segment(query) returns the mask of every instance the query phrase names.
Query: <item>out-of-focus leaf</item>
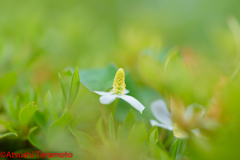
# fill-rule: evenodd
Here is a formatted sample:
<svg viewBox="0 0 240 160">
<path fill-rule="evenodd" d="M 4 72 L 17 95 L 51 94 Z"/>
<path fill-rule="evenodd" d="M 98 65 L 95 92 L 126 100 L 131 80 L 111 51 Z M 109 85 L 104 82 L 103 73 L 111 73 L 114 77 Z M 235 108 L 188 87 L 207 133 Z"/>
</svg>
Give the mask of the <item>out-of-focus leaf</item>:
<svg viewBox="0 0 240 160">
<path fill-rule="evenodd" d="M 57 136 L 59 133 L 60 132 L 69 124 L 73 117 L 72 117 L 71 113 L 67 110 L 65 110 L 65 111 L 61 117 L 56 121 L 52 124 L 50 126 L 48 130 L 48 134 L 47 136 L 48 142 L 52 142 Z"/>
<path fill-rule="evenodd" d="M 101 117 L 96 124 L 96 127 L 95 128 L 98 133 L 98 134 L 103 142 L 105 142 L 107 140 L 106 135 L 104 131 L 105 129 L 104 130 L 104 125 L 102 117 Z"/>
<path fill-rule="evenodd" d="M 91 150 L 93 147 L 93 141 L 91 137 L 85 133 L 82 132 L 77 130 L 76 129 L 71 127 L 70 125 L 69 128 L 71 132 L 77 139 L 79 146 L 83 148 L 91 151 Z"/>
<path fill-rule="evenodd" d="M 15 73 L 8 73 L 4 75 L 0 80 L 0 94 L 2 94 L 9 90 L 14 84 L 15 86 L 15 84 L 17 80 L 17 74 Z"/>
<path fill-rule="evenodd" d="M 54 120 L 57 120 L 58 118 L 57 112 L 53 102 L 52 96 L 50 92 L 51 91 L 48 91 L 45 97 L 45 103 L 46 105 L 49 109 L 52 115 Z"/>
<path fill-rule="evenodd" d="M 178 56 L 181 55 L 177 53 L 179 53 L 177 49 L 175 48 L 174 48 L 170 50 L 164 64 L 164 71 L 165 73 L 168 67 L 168 65 L 172 58 L 174 58 L 174 56 Z"/>
<path fill-rule="evenodd" d="M 151 130 L 149 134 L 149 141 L 150 145 L 153 145 L 157 143 L 158 139 L 158 133 L 157 126 L 154 126 Z"/>
<path fill-rule="evenodd" d="M 122 128 L 122 135 L 123 139 L 124 137 L 126 138 L 129 134 L 131 131 L 135 123 L 135 118 L 134 114 L 132 110 L 130 110 L 125 121 L 124 122 Z"/>
<path fill-rule="evenodd" d="M 69 95 L 70 101 L 70 105 L 73 103 L 78 93 L 80 85 L 80 81 L 78 68 L 77 66 L 72 76 L 72 79 L 70 89 L 70 97 Z"/>
<path fill-rule="evenodd" d="M 68 103 L 68 99 L 69 97 L 68 96 L 69 90 L 67 82 L 64 82 L 62 78 L 60 73 L 58 73 L 58 75 L 61 87 L 62 92 L 66 103 Z"/>
<path fill-rule="evenodd" d="M 163 160 L 169 160 L 169 156 L 162 150 L 155 145 L 154 144 L 153 148 L 150 153 L 151 153 L 151 156 L 156 159 Z"/>
<path fill-rule="evenodd" d="M 117 70 L 116 66 L 112 64 L 111 64 L 107 66 L 107 67 L 99 69 L 93 69 L 83 70 L 79 70 L 79 74 L 81 78 L 81 83 L 87 88 L 92 91 L 103 91 L 110 88 L 112 86 L 114 79 L 115 74 Z"/>
<path fill-rule="evenodd" d="M 158 130 L 156 126 L 155 126 L 150 130 L 149 135 L 149 144 L 150 152 L 153 158 L 158 159 L 164 160 L 168 160 L 169 158 L 168 156 L 163 149 L 160 149 L 157 144 L 158 140 Z"/>
<path fill-rule="evenodd" d="M 44 141 L 37 135 L 33 133 L 39 128 L 36 126 L 34 127 L 32 127 L 29 132 L 28 137 L 28 139 L 32 145 L 42 150 L 43 150 L 45 146 L 44 145 Z"/>
<path fill-rule="evenodd" d="M 0 119 L 0 124 L 3 124 L 5 128 L 11 132 L 15 132 L 16 134 L 16 132 L 12 127 L 10 124 L 10 122 L 2 121 L 4 120 Z"/>
<path fill-rule="evenodd" d="M 29 125 L 28 124 L 29 122 L 34 115 L 35 113 L 38 109 L 37 105 L 33 102 L 30 103 L 26 106 L 21 109 L 19 113 L 19 123 L 23 126 Z"/>
<path fill-rule="evenodd" d="M 147 138 L 148 137 L 145 125 L 144 123 L 140 123 L 137 127 L 136 125 L 136 128 L 132 129 L 132 130 L 129 135 L 127 139 L 127 144 L 135 145 L 135 147 L 140 147 Z"/>
<path fill-rule="evenodd" d="M 115 129 L 114 125 L 114 121 L 112 113 L 111 114 L 109 118 L 108 126 L 109 132 L 109 137 L 111 141 L 111 142 L 115 143 L 116 141 Z"/>
<path fill-rule="evenodd" d="M 14 132 L 7 132 L 9 133 L 1 134 L 0 135 L 0 139 L 10 136 L 19 136 Z"/>
<path fill-rule="evenodd" d="M 34 119 L 38 126 L 44 130 L 45 131 L 47 131 L 47 119 L 49 116 L 48 112 L 42 113 L 38 111 L 37 111 L 34 116 Z"/>
<path fill-rule="evenodd" d="M 120 144 L 122 139 L 122 125 L 120 123 L 118 127 L 117 138 L 117 143 Z"/>
<path fill-rule="evenodd" d="M 171 148 L 169 153 L 169 157 L 173 160 L 175 160 L 177 153 L 177 151 L 179 143 L 179 139 L 177 139 L 173 144 Z"/>
<path fill-rule="evenodd" d="M 9 109 L 11 113 L 11 115 L 14 119 L 15 120 L 17 121 L 18 120 L 18 116 L 20 109 L 19 98 L 18 96 L 16 104 L 14 104 L 12 99 L 10 99 L 9 104 Z"/>
</svg>

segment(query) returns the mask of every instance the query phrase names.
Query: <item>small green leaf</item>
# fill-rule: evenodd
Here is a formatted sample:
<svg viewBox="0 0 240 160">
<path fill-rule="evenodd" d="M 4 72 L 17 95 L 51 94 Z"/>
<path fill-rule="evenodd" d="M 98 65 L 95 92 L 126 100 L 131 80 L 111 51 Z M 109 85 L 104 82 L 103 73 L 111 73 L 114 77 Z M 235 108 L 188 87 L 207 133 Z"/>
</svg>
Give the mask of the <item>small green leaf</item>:
<svg viewBox="0 0 240 160">
<path fill-rule="evenodd" d="M 157 143 L 158 139 L 158 133 L 157 126 L 154 126 L 151 130 L 149 134 L 149 141 L 150 145 L 153 145 Z"/>
<path fill-rule="evenodd" d="M 173 160 L 175 160 L 177 153 L 177 151 L 179 143 L 179 139 L 177 139 L 173 144 L 171 148 L 169 153 L 169 157 Z"/>
<path fill-rule="evenodd" d="M 15 85 L 15 84 L 17 80 L 17 74 L 15 73 L 8 73 L 4 75 L 0 80 L 0 94 L 2 94 L 6 92 L 14 85 Z"/>
<path fill-rule="evenodd" d="M 26 106 L 21 109 L 19 113 L 19 123 L 23 126 L 27 126 L 29 122 L 34 115 L 35 113 L 38 109 L 37 105 L 33 102 L 30 103 Z"/>
<path fill-rule="evenodd" d="M 18 135 L 14 132 L 10 132 L 8 133 L 2 134 L 0 135 L 0 139 L 10 136 L 14 136 L 18 137 Z"/>
<path fill-rule="evenodd" d="M 109 132 L 109 137 L 111 141 L 111 142 L 115 143 L 116 141 L 115 129 L 114 125 L 114 121 L 112 113 L 111 114 L 109 118 L 108 126 Z"/>
<path fill-rule="evenodd" d="M 73 103 L 77 95 L 79 90 L 80 82 L 78 67 L 77 66 L 72 76 L 71 86 L 70 91 L 70 105 Z"/>
<path fill-rule="evenodd" d="M 37 126 L 30 128 L 30 130 L 28 135 L 28 139 L 32 145 L 42 150 L 44 149 L 44 145 L 43 141 L 40 137 L 35 134 L 34 135 L 35 131 L 39 128 Z"/>
<path fill-rule="evenodd" d="M 98 134 L 103 142 L 106 142 L 107 140 L 106 135 L 104 131 L 105 129 L 104 130 L 104 125 L 102 117 L 100 117 L 100 118 L 96 124 L 96 127 L 95 128 L 98 133 Z"/>
<path fill-rule="evenodd" d="M 10 124 L 10 122 L 4 121 L 1 119 L 0 120 L 0 124 L 4 125 L 5 128 L 11 132 L 15 132 L 16 134 L 16 132 L 12 127 Z"/>
<path fill-rule="evenodd" d="M 63 80 L 60 73 L 58 73 L 59 81 L 60 81 L 61 89 L 66 103 L 67 102 L 68 104 L 68 96 L 69 90 L 68 86 L 66 82 L 63 82 Z"/>
<path fill-rule="evenodd" d="M 155 145 L 154 145 L 151 150 L 151 155 L 154 159 L 165 160 L 169 160 L 169 156 L 162 150 Z"/>
<path fill-rule="evenodd" d="M 46 132 L 47 132 L 47 118 L 49 117 L 49 113 L 47 112 L 42 113 L 42 112 L 37 111 L 34 116 L 34 119 L 38 126 Z"/>
<path fill-rule="evenodd" d="M 144 142 L 147 138 L 148 137 L 145 125 L 144 123 L 138 123 L 135 128 L 134 127 L 128 136 L 127 139 L 127 144 L 131 145 L 135 145 L 135 147 L 140 147 Z"/>
<path fill-rule="evenodd" d="M 56 121 L 52 124 L 50 126 L 48 130 L 48 133 L 47 138 L 49 142 L 52 142 L 57 136 L 59 132 L 60 132 L 69 124 L 73 117 L 72 117 L 71 113 L 67 110 L 65 110 L 65 111 L 61 117 Z"/>
<path fill-rule="evenodd" d="M 50 92 L 51 91 L 48 91 L 45 97 L 45 103 L 46 105 L 49 109 L 52 115 L 54 120 L 57 120 L 58 118 L 57 112 L 53 102 L 52 96 Z"/>
<path fill-rule="evenodd" d="M 122 125 L 120 124 L 119 123 L 117 135 L 117 140 L 118 144 L 120 144 L 122 139 Z"/>
<path fill-rule="evenodd" d="M 69 128 L 71 132 L 77 139 L 79 146 L 85 149 L 90 150 L 93 148 L 93 144 L 92 143 L 93 141 L 91 137 L 85 133 L 82 132 L 77 130 L 76 129 L 71 127 L 70 125 Z"/>
<path fill-rule="evenodd" d="M 129 134 L 131 131 L 135 123 L 135 118 L 134 114 L 132 110 L 130 110 L 125 121 L 124 122 L 122 128 L 122 135 L 123 139 L 124 137 L 126 138 Z"/>
<path fill-rule="evenodd" d="M 12 99 L 10 99 L 9 104 L 9 109 L 11 113 L 11 115 L 17 122 L 18 118 L 18 115 L 20 110 L 19 97 L 17 98 L 17 102 L 18 103 L 14 104 Z"/>
</svg>

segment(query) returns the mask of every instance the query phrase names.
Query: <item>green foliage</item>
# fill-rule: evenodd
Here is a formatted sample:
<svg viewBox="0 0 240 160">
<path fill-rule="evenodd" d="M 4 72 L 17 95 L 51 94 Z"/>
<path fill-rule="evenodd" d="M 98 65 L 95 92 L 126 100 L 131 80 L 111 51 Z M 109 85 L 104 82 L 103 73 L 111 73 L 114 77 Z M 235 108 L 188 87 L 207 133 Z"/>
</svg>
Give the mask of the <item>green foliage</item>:
<svg viewBox="0 0 240 160">
<path fill-rule="evenodd" d="M 102 117 L 101 117 L 96 124 L 95 128 L 98 134 L 102 141 L 102 142 L 106 142 L 107 140 L 105 132 L 104 133 L 105 130 Z"/>
<path fill-rule="evenodd" d="M 47 138 L 49 143 L 52 143 L 56 138 L 61 131 L 71 122 L 72 118 L 72 116 L 70 112 L 66 109 L 61 117 L 52 124 L 50 126 L 48 130 Z"/>
<path fill-rule="evenodd" d="M 79 146 L 90 151 L 93 149 L 93 141 L 91 137 L 85 133 L 79 131 L 69 126 L 69 129 L 71 132 L 76 138 L 78 142 Z"/>
<path fill-rule="evenodd" d="M 42 139 L 36 134 L 35 133 L 38 128 L 37 126 L 33 127 L 32 127 L 29 132 L 28 137 L 29 142 L 34 146 L 42 150 L 44 149 L 46 144 L 45 144 L 43 139 Z"/>
<path fill-rule="evenodd" d="M 25 126 L 23 127 L 27 126 L 34 115 L 35 113 L 38 109 L 37 104 L 36 106 L 35 102 L 32 102 L 30 103 L 26 106 L 21 109 L 19 113 L 19 121 L 20 125 Z"/>
<path fill-rule="evenodd" d="M 173 144 L 171 148 L 169 153 L 169 157 L 174 160 L 176 159 L 178 149 L 179 143 L 179 139 L 177 139 Z"/>
<path fill-rule="evenodd" d="M 10 136 L 17 136 L 15 137 L 19 136 L 14 132 L 10 132 L 8 133 L 2 134 L 0 135 L 0 139 Z"/>
<path fill-rule="evenodd" d="M 74 101 L 78 93 L 80 85 L 80 81 L 78 68 L 77 66 L 72 76 L 72 79 L 70 89 L 69 101 L 71 101 L 68 103 L 72 104 Z"/>
<path fill-rule="evenodd" d="M 67 83 L 68 82 L 63 82 L 63 80 L 60 73 L 58 73 L 59 80 L 61 85 L 61 88 L 65 101 L 68 102 L 68 98 L 70 98 L 68 96 L 69 92 L 68 87 L 69 87 Z"/>
<path fill-rule="evenodd" d="M 111 142 L 115 143 L 116 141 L 116 135 L 115 131 L 114 122 L 113 116 L 111 113 L 110 115 L 108 123 L 109 135 L 109 137 Z"/>
<path fill-rule="evenodd" d="M 102 160 L 152 160 L 156 159 L 165 160 L 183 160 L 187 159 L 202 160 L 239 159 L 240 107 L 239 97 L 240 93 L 240 40 L 239 9 L 240 1 L 221 1 L 213 0 L 191 1 L 187 0 L 177 1 L 126 1 L 100 1 L 96 0 L 68 1 L 2 1 L 0 7 L 0 114 L 0 144 L 4 151 L 13 151 L 17 153 L 23 153 L 27 151 L 41 150 L 47 153 L 53 152 L 73 152 L 73 159 Z M 100 104 L 99 97 L 92 91 L 111 91 L 115 74 L 118 68 L 123 68 L 126 73 L 126 88 L 131 92 L 127 93 L 141 102 L 145 107 L 143 114 L 139 113 L 123 100 L 115 101 L 117 108 L 113 108 L 111 104 L 107 105 Z M 171 120 L 189 135 L 182 139 L 176 139 L 172 132 L 163 128 L 151 125 L 150 120 L 159 120 L 152 112 L 151 103 L 158 99 L 164 99 L 171 114 Z M 186 120 L 184 112 L 187 106 L 194 103 L 202 105 L 206 111 L 204 115 L 198 113 L 192 114 L 191 120 Z M 179 130 L 175 126 L 174 133 Z M 174 109 L 178 110 L 174 116 Z"/>
<path fill-rule="evenodd" d="M 63 81 L 63 80 L 60 73 L 58 75 L 61 86 L 62 92 L 65 99 L 66 104 L 69 106 L 71 106 L 75 99 L 78 93 L 80 85 L 80 81 L 78 68 L 77 66 L 74 72 L 71 77 L 71 82 L 65 81 Z"/>
<path fill-rule="evenodd" d="M 15 85 L 15 84 L 17 80 L 17 74 L 15 73 L 9 73 L 5 74 L 1 79 L 0 77 L 0 94 L 2 94 L 6 92 L 14 85 Z"/>
<path fill-rule="evenodd" d="M 56 120 L 58 119 L 58 115 L 55 107 L 53 101 L 52 96 L 50 92 L 51 91 L 48 91 L 45 97 L 45 103 L 46 105 L 49 109 L 55 121 Z"/>
</svg>

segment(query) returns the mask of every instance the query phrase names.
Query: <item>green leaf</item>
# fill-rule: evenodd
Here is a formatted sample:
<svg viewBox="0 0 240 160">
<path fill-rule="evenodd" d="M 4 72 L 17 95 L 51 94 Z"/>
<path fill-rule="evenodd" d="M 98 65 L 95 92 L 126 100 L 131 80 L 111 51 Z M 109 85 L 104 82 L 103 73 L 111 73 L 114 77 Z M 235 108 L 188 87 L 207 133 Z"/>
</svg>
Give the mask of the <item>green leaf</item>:
<svg viewBox="0 0 240 160">
<path fill-rule="evenodd" d="M 46 105 L 49 109 L 52 115 L 54 120 L 57 120 L 58 118 L 57 112 L 53 102 L 52 96 L 50 92 L 51 91 L 48 91 L 45 97 L 45 103 Z"/>
<path fill-rule="evenodd" d="M 132 129 L 132 130 L 127 138 L 127 144 L 131 145 L 135 145 L 135 147 L 139 147 L 144 143 L 148 136 L 147 133 L 146 128 L 144 123 L 138 123 L 138 125 L 136 125 L 136 127 Z"/>
<path fill-rule="evenodd" d="M 168 160 L 169 158 L 165 151 L 164 150 L 159 148 L 157 142 L 159 142 L 158 137 L 158 131 L 157 126 L 155 126 L 150 130 L 149 135 L 149 142 L 150 152 L 153 158 L 158 159 L 164 160 Z"/>
<path fill-rule="evenodd" d="M 58 75 L 61 87 L 62 92 L 66 103 L 68 103 L 68 96 L 69 90 L 68 85 L 65 81 L 64 83 L 60 73 L 58 73 Z"/>
<path fill-rule="evenodd" d="M 169 156 L 162 150 L 155 145 L 154 145 L 152 150 L 151 151 L 151 155 L 154 159 L 165 160 L 169 160 Z"/>
<path fill-rule="evenodd" d="M 0 94 L 2 94 L 6 92 L 14 85 L 15 85 L 15 84 L 17 80 L 17 74 L 15 73 L 8 73 L 4 75 L 0 80 Z"/>
<path fill-rule="evenodd" d="M 18 120 L 18 116 L 20 109 L 19 97 L 18 96 L 16 104 L 14 104 L 12 98 L 10 99 L 9 104 L 9 109 L 12 117 L 17 121 Z"/>
<path fill-rule="evenodd" d="M 117 72 L 117 68 L 115 65 L 111 64 L 107 66 L 107 67 L 99 69 L 93 69 L 79 70 L 79 74 L 81 78 L 81 83 L 87 88 L 91 91 L 103 91 L 110 88 L 112 86 L 114 79 L 115 73 Z"/>
<path fill-rule="evenodd" d="M 173 160 L 175 160 L 177 153 L 177 151 L 179 143 L 179 139 L 177 139 L 173 144 L 171 148 L 169 153 L 169 157 Z"/>
<path fill-rule="evenodd" d="M 70 125 L 69 128 L 71 132 L 77 139 L 79 146 L 83 148 L 91 151 L 93 147 L 93 143 L 92 145 L 93 141 L 92 138 L 88 135 L 87 134 L 77 130 L 76 129 L 71 127 Z"/>
<path fill-rule="evenodd" d="M 151 130 L 149 134 L 149 144 L 152 145 L 156 144 L 158 140 L 158 133 L 157 126 L 154 126 Z"/>
<path fill-rule="evenodd" d="M 117 143 L 120 144 L 122 139 L 122 125 L 120 123 L 118 127 L 117 138 Z"/>
<path fill-rule="evenodd" d="M 0 134 L 0 139 L 10 136 L 14 136 L 18 137 L 18 135 L 14 132 L 8 132 L 10 133 Z"/>
<path fill-rule="evenodd" d="M 125 138 L 128 136 L 132 129 L 134 125 L 136 120 L 135 121 L 135 117 L 134 114 L 132 110 L 130 110 L 125 121 L 124 122 L 122 128 L 122 137 Z"/>
<path fill-rule="evenodd" d="M 27 126 L 29 122 L 34 115 L 35 113 L 38 109 L 37 105 L 33 102 L 30 103 L 26 106 L 21 109 L 19 113 L 19 121 L 20 125 L 25 126 Z"/>
<path fill-rule="evenodd" d="M 70 91 L 70 105 L 73 103 L 78 93 L 80 85 L 80 81 L 78 68 L 77 66 L 72 76 L 71 86 Z"/>
<path fill-rule="evenodd" d="M 37 111 L 34 116 L 34 119 L 38 126 L 46 132 L 47 132 L 47 118 L 49 117 L 49 113 L 47 112 L 42 113 L 38 111 Z"/>
<path fill-rule="evenodd" d="M 116 137 L 115 132 L 114 121 L 112 113 L 110 114 L 112 115 L 110 115 L 108 124 L 109 134 L 110 141 L 114 143 L 116 142 Z"/>
<path fill-rule="evenodd" d="M 33 127 L 32 127 L 29 132 L 28 137 L 28 139 L 32 145 L 42 150 L 44 149 L 44 143 L 42 142 L 44 142 L 40 137 L 35 134 L 34 134 L 38 128 L 37 126 Z"/>
<path fill-rule="evenodd" d="M 106 135 L 104 131 L 105 130 L 104 125 L 104 123 L 102 117 L 100 117 L 100 118 L 96 124 L 96 127 L 95 128 L 98 133 L 98 134 L 103 142 L 106 142 L 107 140 Z"/>
<path fill-rule="evenodd" d="M 4 121 L 1 119 L 0 120 L 0 124 L 3 124 L 5 128 L 11 132 L 15 132 L 16 134 L 16 132 L 12 127 L 10 124 L 10 122 Z"/>
<path fill-rule="evenodd" d="M 52 124 L 50 126 L 48 130 L 48 133 L 47 138 L 49 142 L 52 142 L 57 136 L 59 132 L 60 132 L 69 124 L 73 117 L 72 117 L 71 113 L 67 110 L 65 110 L 65 111 L 61 117 L 56 121 Z"/>
</svg>

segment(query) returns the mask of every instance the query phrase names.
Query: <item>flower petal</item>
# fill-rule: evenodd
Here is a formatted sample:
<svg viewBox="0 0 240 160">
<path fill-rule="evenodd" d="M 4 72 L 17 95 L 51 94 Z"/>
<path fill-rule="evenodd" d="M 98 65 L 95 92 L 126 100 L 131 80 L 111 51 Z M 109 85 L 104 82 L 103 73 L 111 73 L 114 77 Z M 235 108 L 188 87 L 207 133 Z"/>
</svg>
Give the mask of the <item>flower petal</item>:
<svg viewBox="0 0 240 160">
<path fill-rule="evenodd" d="M 105 96 L 101 96 L 99 99 L 101 104 L 109 104 L 113 102 L 117 97 L 117 95 L 103 95 Z"/>
<path fill-rule="evenodd" d="M 162 124 L 154 120 L 150 120 L 150 122 L 152 126 L 156 126 L 164 128 L 171 131 L 173 130 L 173 126 L 171 125 Z"/>
<path fill-rule="evenodd" d="M 139 101 L 131 96 L 127 95 L 121 95 L 119 96 L 118 97 L 124 100 L 129 103 L 133 107 L 139 111 L 140 111 L 141 114 L 142 112 L 145 108 Z"/>
<path fill-rule="evenodd" d="M 185 131 L 181 129 L 178 125 L 179 124 L 174 123 L 173 133 L 176 138 L 184 139 L 189 137 L 189 134 Z"/>
<path fill-rule="evenodd" d="M 171 117 L 171 116 L 164 101 L 160 99 L 158 100 L 157 100 L 153 102 L 152 101 L 151 108 L 154 115 L 157 119 L 159 121 L 164 124 L 168 125 L 172 125 L 173 124 L 170 117 Z"/>
<path fill-rule="evenodd" d="M 131 91 L 127 90 L 124 90 L 124 95 L 129 93 Z"/>
<path fill-rule="evenodd" d="M 196 129 L 190 130 L 196 135 L 200 135 L 200 131 L 197 127 Z"/>
<path fill-rule="evenodd" d="M 203 106 L 199 104 L 195 103 L 190 105 L 186 108 L 185 115 L 185 117 L 184 117 L 186 121 L 190 121 L 194 118 L 196 120 L 197 120 L 201 119 L 205 112 L 205 110 Z"/>
<path fill-rule="evenodd" d="M 113 94 L 110 92 L 98 91 L 94 91 L 95 93 L 101 95 L 102 96 L 109 95 Z"/>
</svg>

